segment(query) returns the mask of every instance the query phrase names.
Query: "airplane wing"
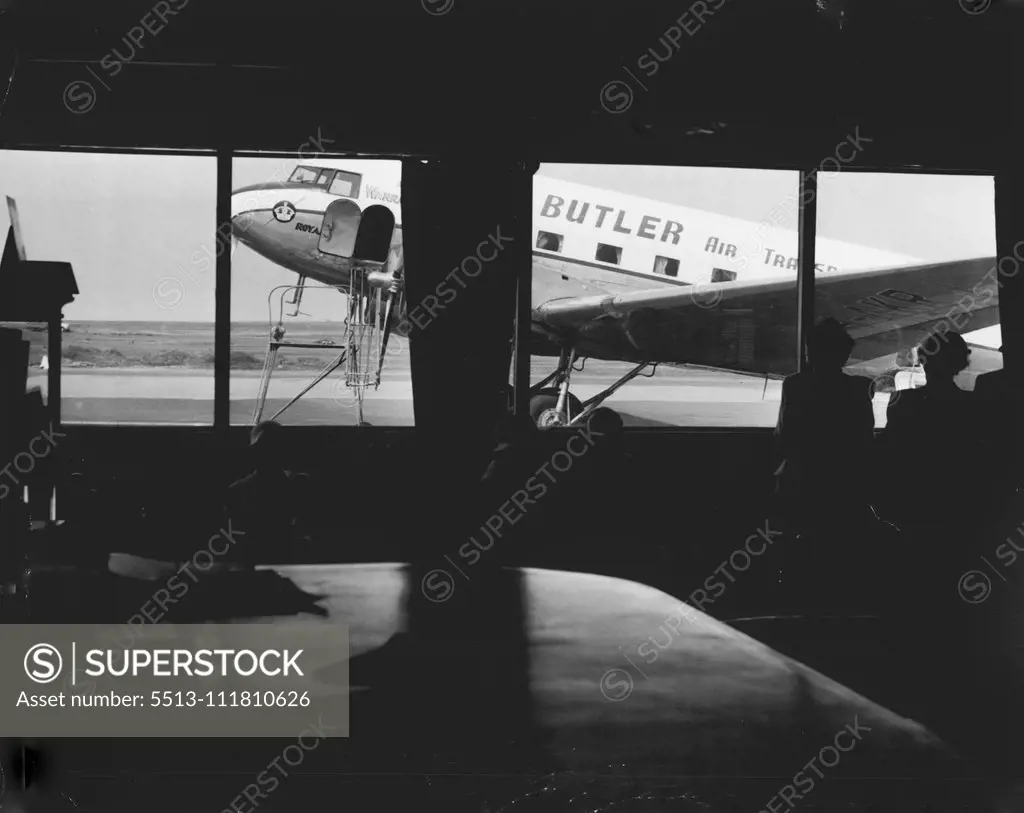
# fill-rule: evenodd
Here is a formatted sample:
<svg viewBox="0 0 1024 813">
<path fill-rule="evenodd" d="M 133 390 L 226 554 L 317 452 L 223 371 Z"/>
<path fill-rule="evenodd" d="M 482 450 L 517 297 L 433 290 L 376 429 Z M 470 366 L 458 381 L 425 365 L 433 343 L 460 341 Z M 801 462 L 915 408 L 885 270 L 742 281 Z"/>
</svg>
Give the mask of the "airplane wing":
<svg viewBox="0 0 1024 813">
<path fill-rule="evenodd" d="M 548 300 L 533 309 L 534 334 L 571 341 L 580 355 L 610 360 L 690 363 L 748 372 L 784 374 L 795 371 L 798 312 L 795 278 L 754 282 L 727 282 Z M 998 324 L 995 258 L 976 258 L 959 261 L 818 276 L 816 280 L 816 317 L 832 316 L 845 325 L 857 342 L 851 364 L 906 350 L 945 319 L 950 329 L 965 333 Z"/>
</svg>

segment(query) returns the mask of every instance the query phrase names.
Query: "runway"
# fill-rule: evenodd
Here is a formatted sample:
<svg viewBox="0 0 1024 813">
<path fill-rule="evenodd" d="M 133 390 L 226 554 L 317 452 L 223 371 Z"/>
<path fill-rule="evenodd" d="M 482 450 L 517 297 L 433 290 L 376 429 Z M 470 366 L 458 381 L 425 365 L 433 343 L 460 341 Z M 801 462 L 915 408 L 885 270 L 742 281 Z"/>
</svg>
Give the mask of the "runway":
<svg viewBox="0 0 1024 813">
<path fill-rule="evenodd" d="M 696 368 L 681 368 L 662 365 L 651 378 L 641 377 L 625 385 L 604 403 L 621 414 L 625 425 L 633 427 L 773 428 L 776 423 L 781 392 L 781 381 Z M 64 422 L 211 425 L 214 419 L 214 370 L 182 367 L 63 367 L 63 417 Z M 364 420 L 379 426 L 414 426 L 414 414 L 408 350 L 400 343 L 387 359 L 379 388 L 367 390 L 364 400 Z M 279 418 L 286 425 L 354 425 L 359 421 L 355 393 L 347 387 L 337 371 L 306 394 Z M 629 364 L 588 360 L 583 370 L 572 374 L 572 391 L 582 402 L 598 394 L 630 369 Z M 250 424 L 260 381 L 259 370 L 233 370 L 230 382 L 232 424 Z M 311 380 L 316 370 L 285 370 L 273 373 L 263 418 L 270 418 Z M 532 361 L 532 382 L 537 383 L 554 369 L 555 359 L 537 358 Z M 875 398 L 876 426 L 884 426 L 887 395 Z M 46 390 L 45 371 L 32 369 L 28 385 Z"/>
</svg>

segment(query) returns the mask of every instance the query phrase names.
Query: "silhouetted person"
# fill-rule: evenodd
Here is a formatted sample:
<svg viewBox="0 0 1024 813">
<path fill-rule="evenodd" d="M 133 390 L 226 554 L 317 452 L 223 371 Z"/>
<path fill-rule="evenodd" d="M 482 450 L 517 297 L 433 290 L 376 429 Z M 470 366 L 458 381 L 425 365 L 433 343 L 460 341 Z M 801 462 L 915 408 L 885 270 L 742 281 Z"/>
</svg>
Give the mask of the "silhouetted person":
<svg viewBox="0 0 1024 813">
<path fill-rule="evenodd" d="M 252 469 L 249 474 L 232 484 L 229 490 L 227 518 L 231 520 L 234 528 L 244 532 L 244 549 L 236 552 L 242 559 L 272 561 L 279 555 L 286 556 L 289 544 L 297 539 L 297 527 L 302 517 L 305 478 L 290 469 L 287 464 L 287 449 L 283 436 L 283 428 L 275 421 L 266 421 L 255 427 L 251 434 L 250 451 L 252 462 Z"/>
<path fill-rule="evenodd" d="M 836 320 L 829 318 L 816 325 L 807 341 L 808 369 L 784 380 L 776 436 L 782 461 L 776 472 L 778 494 L 784 500 L 790 520 L 800 529 L 821 528 L 824 524 L 847 523 L 851 511 L 866 515 L 869 510 L 867 465 L 874 429 L 871 382 L 863 377 L 847 375 L 843 371 L 854 346 L 854 340 Z"/>
<path fill-rule="evenodd" d="M 984 477 L 982 416 L 973 393 L 961 389 L 954 380 L 969 364 L 970 350 L 960 333 L 950 332 L 930 334 L 916 350 L 925 368 L 926 385 L 920 388 L 893 392 L 887 411 L 887 425 L 879 444 L 883 453 L 879 461 L 880 472 L 889 481 L 887 500 L 897 521 L 909 527 L 943 529 L 950 522 L 968 521 L 971 488 Z"/>
<path fill-rule="evenodd" d="M 613 409 L 606 407 L 599 407 L 587 418 L 586 423 L 598 438 L 597 447 L 601 453 L 609 459 L 621 462 L 627 457 L 624 447 L 624 426 L 621 416 Z"/>
<path fill-rule="evenodd" d="M 986 414 L 977 393 L 962 390 L 954 379 L 969 365 L 970 349 L 959 332 L 932 333 L 917 348 L 926 372 L 926 386 L 895 393 L 889 407 L 887 427 L 880 439 L 884 453 L 878 460 L 878 471 L 890 482 L 888 499 L 903 532 L 905 550 L 893 551 L 883 566 L 903 574 L 902 615 L 909 619 L 909 626 L 897 629 L 913 658 L 912 671 L 920 677 L 916 693 L 931 690 L 926 681 L 941 671 L 944 676 L 943 686 L 932 693 L 963 698 L 963 702 L 949 705 L 935 725 L 958 746 L 975 753 L 1005 741 L 989 731 L 1007 712 L 1005 677 L 1009 670 L 1002 655 L 1011 648 L 998 639 L 1002 602 L 1015 592 L 993 577 L 983 611 L 968 604 L 976 595 L 964 590 L 985 578 L 969 571 L 985 569 L 984 559 L 992 563 L 991 552 L 1014 536 L 1017 517 L 1000 528 L 1001 513 L 986 508 L 991 492 L 992 458 L 986 442 Z"/>
<path fill-rule="evenodd" d="M 1005 368 L 986 373 L 978 376 L 975 382 L 974 390 L 979 399 L 993 399 L 1002 397 L 1010 392 L 1010 380 Z M 1003 353 L 1002 345 L 998 352 Z"/>
<path fill-rule="evenodd" d="M 1021 450 L 1018 447 L 1018 434 L 1015 418 L 1017 414 L 1017 398 L 1009 373 L 1005 368 L 977 376 L 974 389 L 978 408 L 981 413 L 986 435 L 993 451 L 991 479 L 995 487 L 994 499 L 998 499 L 1006 495 L 1009 489 L 1013 488 L 1020 467 L 1015 463 Z M 1004 352 L 1001 346 L 998 351 Z"/>
<path fill-rule="evenodd" d="M 595 549 L 618 540 L 629 518 L 621 509 L 623 503 L 629 503 L 631 497 L 624 490 L 635 481 L 627 472 L 630 459 L 624 448 L 624 429 L 622 420 L 618 413 L 607 407 L 598 407 L 585 420 L 574 423 L 556 448 L 573 456 L 571 467 L 565 474 L 566 484 L 559 516 L 562 526 L 572 530 L 571 535 L 559 534 L 563 541 L 572 541 L 577 550 L 560 564 L 570 568 L 573 561 L 590 561 Z"/>
</svg>

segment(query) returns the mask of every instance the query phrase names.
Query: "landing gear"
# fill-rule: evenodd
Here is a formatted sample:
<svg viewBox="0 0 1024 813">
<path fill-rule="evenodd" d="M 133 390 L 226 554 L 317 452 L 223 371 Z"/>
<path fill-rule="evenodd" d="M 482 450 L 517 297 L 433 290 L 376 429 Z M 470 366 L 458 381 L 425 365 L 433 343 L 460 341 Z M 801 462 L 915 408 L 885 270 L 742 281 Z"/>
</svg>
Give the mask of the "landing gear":
<svg viewBox="0 0 1024 813">
<path fill-rule="evenodd" d="M 351 266 L 348 284 L 314 287 L 335 289 L 346 296 L 347 317 L 344 322 L 343 349 L 302 389 L 272 416 L 272 421 L 338 369 L 342 370 L 344 387 L 352 392 L 354 404 L 358 410 L 356 425 L 369 426 L 363 415 L 363 402 L 366 390 L 379 388 L 394 313 L 401 308 L 401 280 L 395 275 L 381 271 L 382 264 L 367 261 Z M 278 353 L 281 348 L 324 349 L 320 343 L 285 341 L 284 304 L 294 305 L 296 310 L 290 316 L 298 315 L 303 291 L 308 285 L 303 278 L 298 286 L 278 286 L 269 293 L 272 314 L 274 296 L 281 298 L 277 322 L 272 327 L 253 416 L 254 425 L 262 421 L 271 375 L 277 367 Z M 293 291 L 293 297 L 286 302 L 284 298 L 287 291 Z"/>
<path fill-rule="evenodd" d="M 560 390 L 556 388 L 544 388 L 531 396 L 529 408 L 531 417 L 539 428 L 545 429 L 555 426 L 567 426 L 573 417 L 582 412 L 582 405 L 578 398 L 571 394 L 567 394 L 566 409 L 561 413 L 557 408 Z"/>
<path fill-rule="evenodd" d="M 271 331 L 252 419 L 253 426 L 263 422 L 263 415 L 272 374 L 277 367 L 279 349 L 284 348 L 309 349 L 322 349 L 322 345 L 307 343 L 285 341 L 285 329 L 283 323 L 283 304 L 291 304 L 296 306 L 296 313 L 305 286 L 304 282 L 297 286 L 278 286 L 271 291 L 268 298 L 272 300 L 276 293 L 280 291 L 281 305 L 281 315 Z M 321 370 L 317 376 L 273 415 L 270 420 L 276 420 L 281 414 L 342 365 L 346 362 L 347 351 L 343 350 Z M 289 291 L 293 292 L 293 298 L 286 302 L 283 297 Z"/>
<path fill-rule="evenodd" d="M 647 367 L 651 366 L 651 373 L 643 377 L 653 377 L 658 363 L 641 362 L 609 387 L 583 403 L 569 392 L 571 372 L 575 369 L 576 353 L 572 348 L 562 350 L 556 370 L 531 389 L 530 415 L 540 429 L 570 426 L 584 421 L 609 397 L 628 382 L 641 375 Z M 557 382 L 557 386 L 550 387 L 551 382 Z M 582 363 L 578 370 L 583 370 Z"/>
</svg>

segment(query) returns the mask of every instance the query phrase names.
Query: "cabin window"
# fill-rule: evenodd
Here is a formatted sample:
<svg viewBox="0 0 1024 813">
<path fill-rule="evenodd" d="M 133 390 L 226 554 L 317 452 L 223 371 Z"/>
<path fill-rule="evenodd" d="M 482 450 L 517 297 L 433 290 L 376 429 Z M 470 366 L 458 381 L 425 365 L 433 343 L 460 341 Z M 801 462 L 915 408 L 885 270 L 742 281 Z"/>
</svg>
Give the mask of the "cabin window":
<svg viewBox="0 0 1024 813">
<path fill-rule="evenodd" d="M 620 247 L 599 243 L 597 247 L 595 258 L 597 262 L 619 265 L 621 261 L 621 255 L 622 249 Z"/>
<path fill-rule="evenodd" d="M 654 266 L 654 273 L 660 275 L 677 278 L 680 264 L 679 260 L 658 255 L 655 259 Z"/>
<path fill-rule="evenodd" d="M 719 268 L 713 268 L 711 279 L 711 283 L 724 282 L 728 282 L 736 280 L 737 276 L 737 272 Z"/>
<path fill-rule="evenodd" d="M 353 198 L 357 198 L 359 193 L 360 177 L 358 174 L 341 171 L 338 171 L 334 180 L 331 184 L 329 190 L 331 194 Z"/>
<path fill-rule="evenodd" d="M 537 249 L 545 250 L 555 252 L 561 252 L 562 248 L 562 244 L 563 236 L 545 231 L 539 231 L 536 246 Z"/>
</svg>

